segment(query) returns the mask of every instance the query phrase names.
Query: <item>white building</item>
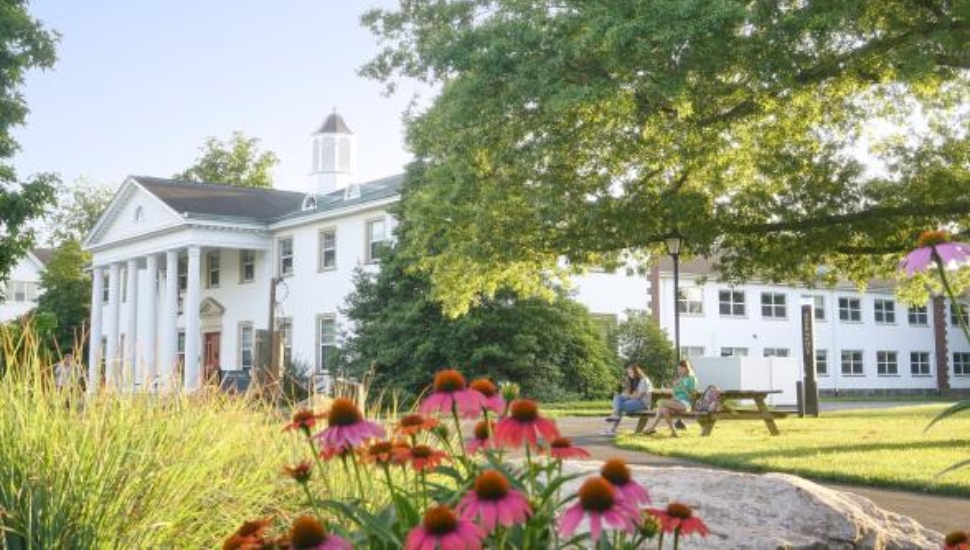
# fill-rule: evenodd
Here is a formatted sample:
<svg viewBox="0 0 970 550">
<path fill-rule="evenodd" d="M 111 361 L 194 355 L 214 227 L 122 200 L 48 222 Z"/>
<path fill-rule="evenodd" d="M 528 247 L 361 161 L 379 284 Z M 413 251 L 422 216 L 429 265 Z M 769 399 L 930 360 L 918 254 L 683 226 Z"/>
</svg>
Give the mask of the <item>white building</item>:
<svg viewBox="0 0 970 550">
<path fill-rule="evenodd" d="M 819 389 L 825 393 L 928 393 L 941 390 L 970 388 L 970 346 L 960 329 L 955 313 L 941 296 L 923 307 L 911 308 L 896 300 L 892 285 L 875 283 L 862 293 L 849 284 L 833 288 L 807 288 L 754 283 L 734 287 L 717 281 L 707 261 L 681 262 L 679 282 L 680 296 L 680 342 L 683 355 L 717 357 L 792 357 L 802 362 L 801 304 L 812 303 L 815 311 L 815 344 Z M 666 258 L 651 274 L 651 300 L 655 317 L 673 335 L 674 316 L 672 264 Z"/>
<path fill-rule="evenodd" d="M 197 388 L 210 370 L 248 370 L 256 364 L 256 342 L 269 325 L 272 314 L 283 337 L 285 357 L 312 370 L 322 370 L 337 346 L 337 335 L 346 324 L 339 311 L 352 288 L 355 267 L 374 270 L 397 222 L 386 210 L 398 201 L 403 175 L 355 184 L 355 138 L 341 117 L 334 112 L 312 137 L 311 180 L 306 193 L 190 183 L 135 175 L 126 180 L 83 245 L 92 255 L 92 304 L 89 389 L 104 381 L 114 385 L 165 388 L 180 380 L 189 391 Z M 577 298 L 596 313 L 621 315 L 626 308 L 645 308 L 648 299 L 647 278 L 596 274 L 581 280 Z M 272 280 L 276 284 L 276 309 L 271 314 L 270 297 Z"/>
<path fill-rule="evenodd" d="M 22 258 L 10 272 L 0 306 L 0 322 L 7 322 L 18 318 L 37 306 L 37 300 L 40 294 L 39 284 L 41 275 L 52 253 L 52 249 L 38 248 L 30 251 Z"/>
</svg>

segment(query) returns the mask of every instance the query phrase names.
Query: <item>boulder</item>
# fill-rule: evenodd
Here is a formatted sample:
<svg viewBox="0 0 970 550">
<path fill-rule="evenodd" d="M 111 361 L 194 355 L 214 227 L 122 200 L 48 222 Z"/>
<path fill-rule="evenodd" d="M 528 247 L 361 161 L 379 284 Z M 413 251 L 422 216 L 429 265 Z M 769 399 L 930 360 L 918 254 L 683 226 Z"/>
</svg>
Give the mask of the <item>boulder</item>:
<svg viewBox="0 0 970 550">
<path fill-rule="evenodd" d="M 760 475 L 698 468 L 630 466 L 637 481 L 649 491 L 652 501 L 651 507 L 664 508 L 669 502 L 677 501 L 691 506 L 712 532 L 705 539 L 695 535 L 682 539 L 680 547 L 685 550 L 696 548 L 776 549 L 913 549 L 940 548 L 944 539 L 941 533 L 924 527 L 911 518 L 883 510 L 867 499 L 852 493 L 833 490 L 793 475 L 772 473 Z M 577 461 L 564 465 L 565 471 L 597 473 L 602 463 Z M 583 478 L 572 481 L 566 492 L 576 491 Z"/>
</svg>

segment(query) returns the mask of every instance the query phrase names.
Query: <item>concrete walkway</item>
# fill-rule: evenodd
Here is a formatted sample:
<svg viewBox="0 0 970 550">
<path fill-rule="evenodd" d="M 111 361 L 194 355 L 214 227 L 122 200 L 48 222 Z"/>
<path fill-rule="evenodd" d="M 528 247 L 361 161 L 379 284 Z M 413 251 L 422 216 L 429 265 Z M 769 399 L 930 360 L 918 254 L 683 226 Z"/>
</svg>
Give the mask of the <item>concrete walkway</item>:
<svg viewBox="0 0 970 550">
<path fill-rule="evenodd" d="M 914 518 L 925 526 L 945 534 L 952 530 L 970 528 L 970 499 L 939 496 L 913 492 L 821 482 L 825 486 L 837 490 L 850 492 L 866 497 L 884 509 Z M 654 466 L 677 466 L 707 468 L 718 467 L 689 460 L 653 455 L 644 452 L 619 449 L 613 445 L 613 438 L 598 434 L 606 427 L 601 417 L 563 417 L 556 420 L 563 435 L 573 439 L 574 444 L 586 448 L 595 459 L 603 460 L 614 457 L 621 457 L 631 464 Z M 698 430 L 696 424 L 690 424 L 689 429 Z M 628 426 L 632 428 L 632 421 L 627 420 Z"/>
</svg>

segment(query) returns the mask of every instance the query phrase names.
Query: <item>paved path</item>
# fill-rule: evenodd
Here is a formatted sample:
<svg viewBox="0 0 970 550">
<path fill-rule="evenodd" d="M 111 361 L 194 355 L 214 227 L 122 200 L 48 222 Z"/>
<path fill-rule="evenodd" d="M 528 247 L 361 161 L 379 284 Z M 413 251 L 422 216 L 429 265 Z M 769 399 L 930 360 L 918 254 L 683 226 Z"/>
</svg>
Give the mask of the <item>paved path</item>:
<svg viewBox="0 0 970 550">
<path fill-rule="evenodd" d="M 881 489 L 824 482 L 824 486 L 843 491 L 852 492 L 870 499 L 884 509 L 914 518 L 926 527 L 945 533 L 958 528 L 970 528 L 970 499 L 946 497 L 913 492 Z M 598 434 L 605 427 L 601 417 L 563 417 L 556 420 L 563 435 L 572 438 L 575 444 L 586 448 L 594 458 L 602 460 L 613 457 L 621 457 L 631 464 L 654 466 L 674 466 L 716 468 L 710 465 L 683 459 L 653 455 L 643 452 L 620 449 L 614 446 L 612 438 Z M 690 429 L 697 429 L 696 424 L 691 424 Z"/>
</svg>

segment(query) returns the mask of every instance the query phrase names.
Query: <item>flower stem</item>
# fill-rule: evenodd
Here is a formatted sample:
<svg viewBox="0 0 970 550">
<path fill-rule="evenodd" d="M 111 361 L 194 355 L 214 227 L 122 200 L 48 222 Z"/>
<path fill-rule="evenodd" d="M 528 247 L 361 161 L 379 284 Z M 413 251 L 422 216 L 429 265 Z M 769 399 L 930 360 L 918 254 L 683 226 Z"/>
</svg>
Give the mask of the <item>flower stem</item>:
<svg viewBox="0 0 970 550">
<path fill-rule="evenodd" d="M 970 329 L 967 325 L 965 316 L 967 312 L 963 311 L 963 307 L 957 299 L 948 281 L 943 263 L 934 246 L 933 251 L 933 260 L 937 267 L 940 277 L 942 283 L 951 303 L 951 307 L 955 309 L 958 323 L 962 330 L 966 339 L 970 344 Z"/>
<path fill-rule="evenodd" d="M 329 481 L 329 476 L 324 474 L 324 466 L 319 453 L 314 444 L 311 436 L 306 432 L 306 440 L 311 449 L 311 454 L 314 458 L 316 462 L 319 474 L 317 477 L 323 480 L 324 488 L 329 499 L 333 496 Z"/>
<path fill-rule="evenodd" d="M 664 541 L 664 531 L 660 529 L 658 539 L 658 550 L 662 550 Z"/>
<path fill-rule="evenodd" d="M 318 519 L 322 521 L 323 519 L 320 511 L 315 499 L 312 494 L 306 482 L 301 482 L 300 484 L 304 491 L 308 499 L 310 505 L 313 509 Z"/>
<path fill-rule="evenodd" d="M 681 532 L 681 530 L 679 526 L 675 529 L 674 534 L 674 545 L 673 550 L 678 550 L 679 546 L 680 530 Z"/>
<path fill-rule="evenodd" d="M 469 470 L 468 465 L 468 460 L 465 448 L 460 419 L 458 412 L 457 402 L 453 400 L 452 403 L 452 413 L 455 422 L 459 445 L 461 453 L 462 464 L 467 472 Z"/>
</svg>

